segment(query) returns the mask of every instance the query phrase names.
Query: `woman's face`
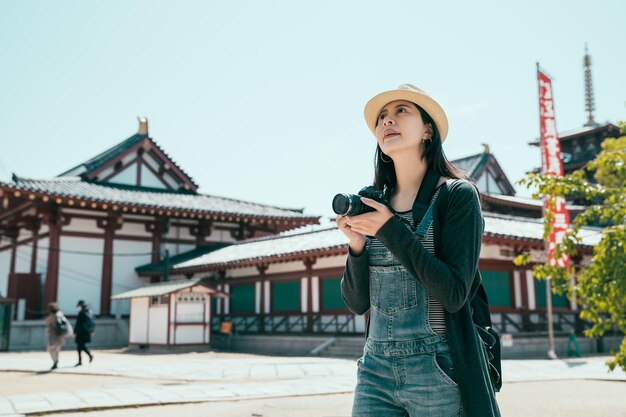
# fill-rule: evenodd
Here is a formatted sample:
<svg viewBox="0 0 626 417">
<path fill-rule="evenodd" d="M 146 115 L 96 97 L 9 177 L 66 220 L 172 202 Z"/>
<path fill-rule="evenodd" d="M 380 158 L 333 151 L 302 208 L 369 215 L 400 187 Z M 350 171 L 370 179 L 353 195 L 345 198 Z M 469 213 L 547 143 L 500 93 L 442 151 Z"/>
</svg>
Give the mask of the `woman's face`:
<svg viewBox="0 0 626 417">
<path fill-rule="evenodd" d="M 416 151 L 422 146 L 422 140 L 429 138 L 432 134 L 432 129 L 429 125 L 423 123 L 420 112 L 414 103 L 404 100 L 396 100 L 385 105 L 379 114 L 376 127 L 375 134 L 377 141 L 382 151 L 387 155 L 392 157 L 400 152 L 409 150 Z"/>
</svg>

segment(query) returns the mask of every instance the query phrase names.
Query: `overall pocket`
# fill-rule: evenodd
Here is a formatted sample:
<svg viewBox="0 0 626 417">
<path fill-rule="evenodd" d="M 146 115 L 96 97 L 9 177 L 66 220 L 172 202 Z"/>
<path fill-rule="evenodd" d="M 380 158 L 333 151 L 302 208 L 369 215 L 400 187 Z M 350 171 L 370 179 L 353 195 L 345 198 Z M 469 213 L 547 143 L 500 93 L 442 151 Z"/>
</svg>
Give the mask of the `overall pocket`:
<svg viewBox="0 0 626 417">
<path fill-rule="evenodd" d="M 445 381 L 449 384 L 456 386 L 457 384 L 456 376 L 452 361 L 450 354 L 446 351 L 438 351 L 433 354 L 433 362 L 436 369 L 444 381 Z"/>
<path fill-rule="evenodd" d="M 372 305 L 381 311 L 387 314 L 392 314 L 404 309 L 417 306 L 417 292 L 416 283 L 412 276 L 401 266 L 370 266 L 369 270 L 370 274 L 370 293 Z"/>
</svg>

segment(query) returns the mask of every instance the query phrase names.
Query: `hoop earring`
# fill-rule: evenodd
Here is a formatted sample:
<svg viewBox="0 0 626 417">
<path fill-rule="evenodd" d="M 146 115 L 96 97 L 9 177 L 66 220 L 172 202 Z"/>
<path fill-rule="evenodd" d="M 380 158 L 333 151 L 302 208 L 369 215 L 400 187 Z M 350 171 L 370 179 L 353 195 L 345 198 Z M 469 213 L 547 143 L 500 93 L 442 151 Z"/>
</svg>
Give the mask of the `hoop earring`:
<svg viewBox="0 0 626 417">
<path fill-rule="evenodd" d="M 385 154 L 381 152 L 380 155 L 380 159 L 385 163 L 391 163 L 391 159 L 387 160 L 386 161 L 383 157 L 384 154 L 385 156 Z"/>
<path fill-rule="evenodd" d="M 432 135 L 431 137 L 427 137 L 422 139 L 422 143 L 428 142 L 432 142 Z"/>
</svg>

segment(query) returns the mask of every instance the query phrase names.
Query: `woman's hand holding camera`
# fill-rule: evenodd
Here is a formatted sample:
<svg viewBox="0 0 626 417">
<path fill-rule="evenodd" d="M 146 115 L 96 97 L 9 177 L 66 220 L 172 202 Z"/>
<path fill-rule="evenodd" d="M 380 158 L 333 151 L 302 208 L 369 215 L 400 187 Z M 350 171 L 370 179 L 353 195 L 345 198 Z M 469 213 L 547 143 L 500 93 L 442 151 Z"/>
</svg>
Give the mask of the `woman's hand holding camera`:
<svg viewBox="0 0 626 417">
<path fill-rule="evenodd" d="M 339 228 L 350 240 L 350 250 L 353 255 L 357 256 L 361 254 L 365 246 L 366 236 L 375 236 L 378 231 L 393 215 L 387 206 L 369 198 L 361 197 L 361 201 L 365 204 L 375 209 L 375 211 L 370 212 L 354 216 L 337 216 L 336 221 Z"/>
</svg>

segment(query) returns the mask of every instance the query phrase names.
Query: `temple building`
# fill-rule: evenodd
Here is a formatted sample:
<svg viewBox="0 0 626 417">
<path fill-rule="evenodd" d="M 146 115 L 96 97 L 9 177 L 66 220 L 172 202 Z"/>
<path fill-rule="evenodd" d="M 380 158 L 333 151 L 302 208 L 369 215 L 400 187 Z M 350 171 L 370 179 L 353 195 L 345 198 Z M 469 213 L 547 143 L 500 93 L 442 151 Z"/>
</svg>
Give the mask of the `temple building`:
<svg viewBox="0 0 626 417">
<path fill-rule="evenodd" d="M 198 184 L 149 136 L 147 119 L 141 119 L 138 133 L 89 160 L 50 179 L 36 179 L 13 175 L 12 182 L 0 182 L 0 293 L 13 300 L 25 299 L 24 314 L 26 318 L 40 318 L 48 302 L 57 301 L 65 311 L 73 311 L 77 299 L 89 299 L 94 313 L 103 316 L 128 314 L 128 303 L 118 303 L 119 311 L 111 310 L 111 296 L 155 281 L 155 277 L 139 275 L 134 271 L 137 266 L 169 257 L 176 259 L 181 254 L 199 254 L 241 240 L 273 234 L 310 224 L 318 224 L 319 217 L 303 215 L 303 210 L 276 207 L 198 193 Z"/>
</svg>

